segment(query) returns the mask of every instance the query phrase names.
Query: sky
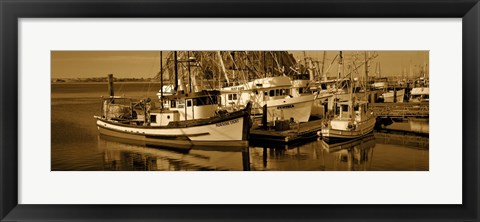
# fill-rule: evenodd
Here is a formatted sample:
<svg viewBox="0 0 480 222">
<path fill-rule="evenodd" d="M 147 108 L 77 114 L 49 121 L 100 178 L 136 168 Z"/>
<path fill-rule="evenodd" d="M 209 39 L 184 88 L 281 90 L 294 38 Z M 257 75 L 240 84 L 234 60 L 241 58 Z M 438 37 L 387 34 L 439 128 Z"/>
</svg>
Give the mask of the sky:
<svg viewBox="0 0 480 222">
<path fill-rule="evenodd" d="M 51 78 L 81 78 L 104 77 L 111 73 L 118 78 L 153 78 L 159 72 L 160 56 L 160 51 L 51 51 Z M 411 68 L 413 73 L 417 72 L 423 67 L 428 67 L 429 59 L 429 51 L 369 51 L 370 56 L 378 55 L 371 61 L 369 71 L 372 76 L 379 65 L 382 76 L 402 75 L 403 70 L 409 73 Z M 303 62 L 305 56 L 311 57 L 315 60 L 322 61 L 323 57 L 323 51 L 288 51 L 299 61 Z M 331 62 L 340 51 L 326 51 L 326 68 L 330 67 L 329 71 L 333 77 L 338 67 L 338 60 Z M 364 51 L 347 51 L 343 51 L 346 64 L 350 63 L 352 56 L 355 55 L 362 59 L 364 55 Z M 168 53 L 163 53 L 164 58 Z"/>
</svg>

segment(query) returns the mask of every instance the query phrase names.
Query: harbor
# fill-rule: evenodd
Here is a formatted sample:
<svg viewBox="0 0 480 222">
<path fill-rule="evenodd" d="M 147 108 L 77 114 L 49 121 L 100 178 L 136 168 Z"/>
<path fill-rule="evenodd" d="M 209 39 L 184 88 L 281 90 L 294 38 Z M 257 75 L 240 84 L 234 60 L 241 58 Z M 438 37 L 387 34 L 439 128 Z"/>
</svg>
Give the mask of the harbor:
<svg viewBox="0 0 480 222">
<path fill-rule="evenodd" d="M 382 76 L 378 61 L 374 71 L 372 65 L 381 54 L 374 52 L 329 52 L 332 56 L 328 58 L 326 52 L 316 53 L 319 57 L 307 56 L 306 52 L 227 52 L 169 51 L 157 56 L 160 71 L 150 81 L 124 82 L 114 74 L 107 75 L 98 82 L 72 82 L 67 79 L 52 79 L 52 171 L 71 170 L 220 170 L 224 171 L 281 170 L 303 171 L 308 170 L 428 170 L 429 107 L 428 62 L 410 69 L 408 75 L 405 68 L 400 76 Z M 405 158 L 412 162 L 397 162 Z"/>
</svg>

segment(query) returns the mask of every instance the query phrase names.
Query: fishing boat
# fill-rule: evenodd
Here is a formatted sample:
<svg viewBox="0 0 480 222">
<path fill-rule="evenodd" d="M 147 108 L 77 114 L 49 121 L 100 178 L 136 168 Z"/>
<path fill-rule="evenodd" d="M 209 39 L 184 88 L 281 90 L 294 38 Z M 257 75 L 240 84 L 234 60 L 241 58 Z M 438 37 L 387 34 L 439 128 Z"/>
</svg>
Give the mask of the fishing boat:
<svg viewBox="0 0 480 222">
<path fill-rule="evenodd" d="M 385 103 L 391 103 L 395 102 L 399 103 L 403 103 L 405 94 L 405 89 L 396 90 L 394 89 L 383 93 L 382 96 L 384 100 Z"/>
<path fill-rule="evenodd" d="M 250 100 L 252 103 L 252 113 L 256 114 L 259 116 L 263 114 L 262 106 L 267 105 L 267 120 L 268 122 L 280 119 L 291 120 L 294 122 L 306 122 L 309 120 L 313 104 L 316 94 L 308 93 L 302 93 L 297 96 L 293 96 L 291 91 L 293 88 L 291 79 L 286 76 L 278 76 L 274 77 L 259 78 L 249 82 L 240 85 L 221 88 L 221 103 L 228 108 L 233 108 L 244 107 Z"/>
<path fill-rule="evenodd" d="M 248 146 L 248 137 L 250 125 L 250 116 L 252 104 L 248 101 L 242 109 L 229 113 L 218 109 L 220 92 L 216 90 L 209 90 L 193 91 L 193 89 L 185 90 L 184 85 L 178 75 L 177 52 L 173 54 L 174 58 L 175 86 L 164 87 L 163 83 L 162 52 L 160 52 L 160 71 L 161 89 L 159 93 L 159 101 L 153 101 L 149 98 L 138 101 L 129 98 L 115 97 L 113 90 L 113 75 L 109 75 L 109 86 L 110 96 L 103 99 L 102 116 L 94 116 L 100 134 L 131 140 L 139 141 L 152 146 L 172 146 L 178 148 L 188 148 L 194 146 L 227 146 L 243 147 Z"/>
<path fill-rule="evenodd" d="M 96 124 L 100 134 L 115 137 L 143 142 L 147 145 L 158 146 L 191 147 L 192 145 L 209 146 L 248 146 L 248 142 L 249 122 L 251 105 L 249 102 L 244 109 L 232 113 L 220 112 L 207 118 L 193 118 L 193 112 L 202 113 L 202 108 L 206 107 L 210 110 L 201 99 L 206 98 L 204 93 L 201 95 L 178 96 L 169 100 L 171 103 L 175 103 L 175 107 L 160 109 L 154 107 L 153 102 L 149 99 L 134 102 L 132 99 L 119 97 L 111 97 L 105 98 L 101 116 L 95 116 Z M 180 109 L 184 110 L 183 115 Z"/>
<path fill-rule="evenodd" d="M 323 139 L 328 141 L 352 139 L 356 138 L 361 137 L 373 131 L 375 124 L 376 120 L 372 112 L 368 112 L 367 106 L 368 102 L 364 101 L 349 101 L 347 102 L 341 102 L 337 104 L 338 106 L 339 114 L 329 121 L 325 123 L 323 127 L 320 132 L 320 135 Z"/>
<path fill-rule="evenodd" d="M 410 99 L 409 101 L 412 102 L 416 103 L 425 102 L 429 102 L 429 87 L 416 87 L 412 89 L 410 93 L 411 94 Z"/>
</svg>

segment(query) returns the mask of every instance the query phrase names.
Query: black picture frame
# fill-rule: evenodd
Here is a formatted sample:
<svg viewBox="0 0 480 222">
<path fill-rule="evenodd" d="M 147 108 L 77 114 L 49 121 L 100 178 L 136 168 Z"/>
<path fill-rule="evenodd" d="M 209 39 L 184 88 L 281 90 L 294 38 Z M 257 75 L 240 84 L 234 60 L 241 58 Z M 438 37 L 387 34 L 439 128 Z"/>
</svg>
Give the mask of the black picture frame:
<svg viewBox="0 0 480 222">
<path fill-rule="evenodd" d="M 0 158 L 0 221 L 74 221 L 117 221 L 121 220 L 142 221 L 146 220 L 179 221 L 201 220 L 206 221 L 260 221 L 264 220 L 285 221 L 417 221 L 479 221 L 479 147 L 478 132 L 479 120 L 479 49 L 480 5 L 477 0 L 299 0 L 259 0 L 255 1 L 221 0 L 145 0 L 141 1 L 127 0 L 120 1 L 62 0 L 0 0 L 1 31 L 0 120 Z M 306 18 L 321 17 L 359 17 L 388 18 L 396 17 L 417 18 L 438 18 L 451 17 L 462 18 L 463 63 L 462 67 L 463 137 L 463 172 L 463 204 L 459 205 L 18 205 L 18 161 L 17 157 L 18 133 L 18 74 L 18 18 L 75 18 L 77 17 L 97 18 L 144 17 L 260 17 L 302 17 Z M 449 149 L 459 149 L 459 147 L 449 147 Z"/>
</svg>

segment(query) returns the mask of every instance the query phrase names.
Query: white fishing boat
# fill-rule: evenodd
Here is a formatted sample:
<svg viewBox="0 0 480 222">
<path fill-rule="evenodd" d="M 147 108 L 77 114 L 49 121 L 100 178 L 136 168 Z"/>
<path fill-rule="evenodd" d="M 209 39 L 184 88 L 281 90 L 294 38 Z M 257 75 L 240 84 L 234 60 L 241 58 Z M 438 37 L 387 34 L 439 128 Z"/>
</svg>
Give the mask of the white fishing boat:
<svg viewBox="0 0 480 222">
<path fill-rule="evenodd" d="M 261 115 L 263 114 L 262 108 L 265 104 L 267 107 L 267 120 L 268 122 L 280 119 L 291 120 L 295 122 L 306 122 L 309 120 L 312 108 L 312 105 L 316 95 L 311 93 L 303 93 L 297 96 L 292 96 L 292 83 L 290 78 L 285 76 L 276 76 L 256 79 L 247 83 L 234 86 L 225 87 L 221 89 L 221 104 L 227 108 L 236 109 L 243 108 L 250 100 L 252 103 L 252 114 Z"/>
<path fill-rule="evenodd" d="M 131 99 L 115 97 L 113 91 L 113 75 L 109 75 L 109 85 L 110 97 L 103 99 L 102 116 L 94 116 L 100 134 L 130 140 L 140 141 L 147 145 L 168 146 L 187 148 L 194 146 L 248 146 L 248 135 L 250 127 L 250 121 L 251 103 L 247 102 L 244 108 L 230 113 L 219 110 L 219 98 L 220 92 L 216 90 L 204 90 L 196 92 L 191 90 L 186 90 L 180 78 L 178 78 L 177 53 L 174 51 L 175 73 L 175 84 L 173 88 L 169 86 L 165 87 L 162 82 L 163 78 L 162 59 L 160 72 L 161 88 L 159 92 L 159 105 L 148 98 L 137 102 Z"/>
<path fill-rule="evenodd" d="M 429 102 L 429 87 L 416 87 L 411 90 L 410 97 L 410 102 L 418 103 L 423 102 Z"/>
<path fill-rule="evenodd" d="M 405 94 L 405 89 L 401 89 L 399 90 L 390 90 L 386 92 L 383 93 L 382 96 L 384 100 L 385 103 L 391 103 L 395 102 L 399 103 L 403 103 Z"/>
<path fill-rule="evenodd" d="M 191 95 L 184 97 L 169 98 L 169 102 L 176 105 L 169 108 L 159 109 L 153 106 L 153 102 L 148 99 L 135 103 L 131 99 L 121 98 L 108 98 L 104 99 L 103 116 L 95 116 L 97 127 L 100 134 L 143 142 L 147 145 L 169 146 L 180 147 L 191 147 L 192 145 L 209 146 L 248 146 L 249 118 L 251 106 L 249 103 L 244 109 L 232 113 L 220 112 L 213 115 L 206 115 L 212 110 L 204 103 L 206 97 L 203 93 L 202 95 Z M 205 118 L 199 118 L 203 116 L 210 116 Z M 197 115 L 195 119 L 193 115 Z"/>
<path fill-rule="evenodd" d="M 367 101 L 354 101 L 350 100 L 352 101 L 338 103 L 339 114 L 329 121 L 324 123 L 325 124 L 319 133 L 321 137 L 325 140 L 333 140 L 352 139 L 360 137 L 365 135 L 373 131 L 375 124 L 376 120 L 372 112 L 367 109 Z"/>
</svg>

